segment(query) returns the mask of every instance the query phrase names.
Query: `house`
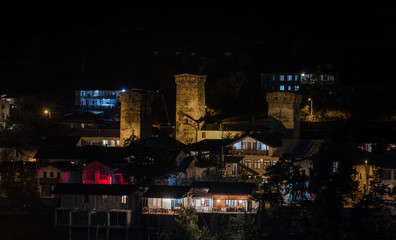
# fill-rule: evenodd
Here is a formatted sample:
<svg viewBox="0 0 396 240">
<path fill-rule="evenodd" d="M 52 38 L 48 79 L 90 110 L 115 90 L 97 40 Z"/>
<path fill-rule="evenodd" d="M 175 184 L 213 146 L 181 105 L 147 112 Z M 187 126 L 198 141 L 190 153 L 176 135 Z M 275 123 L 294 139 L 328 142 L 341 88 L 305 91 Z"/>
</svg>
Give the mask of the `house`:
<svg viewBox="0 0 396 240">
<path fill-rule="evenodd" d="M 115 147 L 120 147 L 120 130 L 118 129 L 92 129 L 86 128 L 82 129 L 80 128 L 78 129 L 73 129 L 73 131 L 69 134 L 72 136 L 77 136 L 81 138 L 81 140 L 78 146 L 92 146 Z"/>
<path fill-rule="evenodd" d="M 38 184 L 40 196 L 42 198 L 52 198 L 54 197 L 51 193 L 55 186 L 59 183 L 81 183 L 81 172 L 76 165 L 66 161 L 64 162 L 55 162 L 48 165 L 40 168 L 36 170 L 37 172 Z"/>
<path fill-rule="evenodd" d="M 130 148 L 122 147 L 116 148 L 102 147 L 88 146 L 82 147 L 60 146 L 41 146 L 33 158 L 36 158 L 39 166 L 42 166 L 52 162 L 63 161 L 68 161 L 77 165 L 80 166 L 94 160 L 102 160 L 109 161 L 110 158 L 114 162 L 119 162 L 130 156 L 132 156 L 132 152 Z"/>
<path fill-rule="evenodd" d="M 180 205 L 194 208 L 197 212 L 214 213 L 257 213 L 261 203 L 253 197 L 257 188 L 254 183 L 230 182 L 208 182 L 194 181 L 191 186 L 151 186 L 142 196 L 143 214 L 176 214 L 176 211 Z"/>
<path fill-rule="evenodd" d="M 281 140 L 271 135 L 262 133 L 254 133 L 245 136 L 228 144 L 227 147 L 231 148 L 228 156 L 224 157 L 225 167 L 225 175 L 228 176 L 235 177 L 244 175 L 249 176 L 262 176 L 265 172 L 266 167 L 274 164 L 279 158 L 278 156 L 273 156 L 274 152 L 281 146 Z"/>
<path fill-rule="evenodd" d="M 189 195 L 191 206 L 195 208 L 197 212 L 220 213 L 257 213 L 261 203 L 253 197 L 257 189 L 256 185 L 254 183 L 234 182 L 212 182 L 196 181 L 192 183 L 192 189 L 189 193 Z"/>
<path fill-rule="evenodd" d="M 194 180 L 202 179 L 216 174 L 217 170 L 217 162 L 203 161 L 199 162 L 195 156 L 189 156 L 184 158 L 178 166 L 176 172 L 176 174 L 172 174 L 168 181 L 169 185 L 188 185 Z"/>
<path fill-rule="evenodd" d="M 60 197 L 60 207 L 55 210 L 55 226 L 60 227 L 66 227 L 69 231 L 69 237 L 75 239 L 90 239 L 94 236 L 108 239 L 119 238 L 128 239 L 128 235 L 132 225 L 132 212 L 136 210 L 139 196 L 136 187 L 129 185 L 123 185 L 115 184 L 111 185 L 103 184 L 65 184 L 61 183 L 56 185 L 52 193 Z"/>
<path fill-rule="evenodd" d="M 154 185 L 149 188 L 142 196 L 142 214 L 176 214 L 176 210 L 182 205 L 189 206 L 187 195 L 188 192 L 191 188 L 191 186 L 160 186 Z"/>
<path fill-rule="evenodd" d="M 85 184 L 127 184 L 127 181 L 124 181 L 120 168 L 123 166 L 123 162 L 114 162 L 94 160 L 88 163 L 83 166 L 82 171 L 82 183 Z"/>
</svg>

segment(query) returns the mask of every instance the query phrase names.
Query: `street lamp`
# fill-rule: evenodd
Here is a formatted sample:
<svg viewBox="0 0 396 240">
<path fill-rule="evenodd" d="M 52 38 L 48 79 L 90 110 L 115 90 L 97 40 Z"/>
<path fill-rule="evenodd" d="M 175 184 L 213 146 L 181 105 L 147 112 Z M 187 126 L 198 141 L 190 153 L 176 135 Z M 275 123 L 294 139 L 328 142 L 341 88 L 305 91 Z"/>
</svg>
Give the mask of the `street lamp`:
<svg viewBox="0 0 396 240">
<path fill-rule="evenodd" d="M 369 187 L 368 183 L 369 185 L 368 178 L 369 180 L 368 167 L 368 160 L 365 160 L 365 165 L 366 179 L 366 188 L 368 191 L 368 185 Z"/>
<path fill-rule="evenodd" d="M 308 98 L 308 101 L 310 101 L 310 106 L 311 104 L 310 109 L 310 114 L 312 117 L 313 113 L 313 100 L 310 98 Z"/>
<path fill-rule="evenodd" d="M 46 110 L 45 108 L 44 113 L 47 117 L 48 120 L 50 120 L 51 116 L 51 112 L 47 109 Z"/>
</svg>

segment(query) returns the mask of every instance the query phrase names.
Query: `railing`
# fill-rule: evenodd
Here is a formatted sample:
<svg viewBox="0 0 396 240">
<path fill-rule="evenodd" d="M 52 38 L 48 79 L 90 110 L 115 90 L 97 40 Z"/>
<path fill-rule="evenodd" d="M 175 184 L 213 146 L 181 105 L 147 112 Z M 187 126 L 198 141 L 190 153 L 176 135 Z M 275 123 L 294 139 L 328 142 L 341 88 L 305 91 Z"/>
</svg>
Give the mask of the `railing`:
<svg viewBox="0 0 396 240">
<path fill-rule="evenodd" d="M 257 150 L 252 149 L 246 150 L 242 150 L 232 149 L 232 154 L 235 155 L 264 155 L 268 156 L 268 152 L 270 151 L 267 150 L 259 150 L 255 149 Z"/>
<path fill-rule="evenodd" d="M 142 214 L 151 214 L 168 215 L 176 215 L 176 210 L 179 208 L 174 208 L 170 209 L 166 208 L 152 208 L 144 207 L 142 210 Z"/>
</svg>

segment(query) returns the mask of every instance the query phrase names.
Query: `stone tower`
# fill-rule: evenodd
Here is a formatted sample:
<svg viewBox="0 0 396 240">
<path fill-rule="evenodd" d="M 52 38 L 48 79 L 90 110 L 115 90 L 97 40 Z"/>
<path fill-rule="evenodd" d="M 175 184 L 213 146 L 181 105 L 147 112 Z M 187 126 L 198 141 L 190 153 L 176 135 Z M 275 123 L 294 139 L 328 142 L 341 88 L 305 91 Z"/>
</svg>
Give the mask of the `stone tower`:
<svg viewBox="0 0 396 240">
<path fill-rule="evenodd" d="M 301 94 L 296 94 L 288 92 L 273 92 L 271 93 L 267 93 L 266 99 L 268 103 L 268 124 L 272 132 L 280 133 L 283 137 L 290 138 L 300 138 L 300 106 L 302 98 Z"/>
<path fill-rule="evenodd" d="M 190 74 L 181 74 L 175 75 L 176 91 L 176 140 L 186 144 L 196 142 L 198 137 L 198 131 L 202 126 L 204 117 L 206 112 L 205 107 L 205 88 L 206 76 L 202 76 Z"/>
<path fill-rule="evenodd" d="M 120 93 L 121 113 L 120 120 L 120 145 L 124 147 L 125 140 L 134 134 L 138 139 L 143 139 L 151 137 L 152 117 L 152 106 L 153 96 L 151 92 L 146 91 L 138 89 L 133 89 Z"/>
</svg>

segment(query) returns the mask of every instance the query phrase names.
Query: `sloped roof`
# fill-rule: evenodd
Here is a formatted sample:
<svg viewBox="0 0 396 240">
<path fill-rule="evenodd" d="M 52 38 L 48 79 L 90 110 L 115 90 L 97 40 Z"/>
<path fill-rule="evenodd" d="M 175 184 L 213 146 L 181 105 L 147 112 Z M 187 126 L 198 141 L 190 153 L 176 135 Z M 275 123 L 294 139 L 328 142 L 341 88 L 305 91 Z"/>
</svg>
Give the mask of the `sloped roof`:
<svg viewBox="0 0 396 240">
<path fill-rule="evenodd" d="M 240 168 L 241 167 L 252 174 L 256 176 L 260 174 L 259 173 L 248 167 L 242 163 L 239 163 Z"/>
<path fill-rule="evenodd" d="M 291 157 L 297 159 L 295 158 L 299 158 L 301 159 L 310 157 L 319 152 L 321 146 L 325 141 L 326 140 L 318 139 L 283 139 L 282 142 L 282 147 L 281 147 L 274 152 L 273 156 L 276 157 L 281 157 L 284 153 L 288 153 L 291 154 Z"/>
<path fill-rule="evenodd" d="M 73 129 L 73 130 L 70 134 L 71 136 L 90 137 L 106 137 L 119 138 L 120 136 L 120 129 L 91 129 L 85 128 L 83 129 Z"/>
<path fill-rule="evenodd" d="M 111 159 L 112 161 L 121 160 L 124 158 L 132 155 L 132 151 L 130 148 L 112 147 L 98 147 L 94 146 L 76 147 L 52 146 L 42 146 L 38 151 L 34 157 L 34 158 L 39 159 L 77 159 L 88 160 L 107 159 Z"/>
<path fill-rule="evenodd" d="M 364 162 L 364 160 L 368 160 L 369 164 L 373 164 L 373 165 L 381 167 L 385 169 L 396 169 L 396 151 L 388 151 L 382 153 L 376 154 L 370 153 L 372 154 L 363 153 L 365 154 L 357 154 L 356 157 L 357 162 L 361 163 L 362 165 Z"/>
<path fill-rule="evenodd" d="M 207 182 L 195 181 L 191 184 L 193 188 L 207 188 L 209 189 L 208 193 L 213 194 L 226 194 L 245 195 L 254 193 L 256 186 L 254 183 L 234 182 Z"/>
<path fill-rule="evenodd" d="M 154 185 L 149 188 L 142 196 L 142 197 L 147 198 L 181 198 L 186 195 L 186 193 L 192 188 L 189 186 L 164 186 Z"/>
<path fill-rule="evenodd" d="M 128 195 L 137 191 L 138 189 L 136 186 L 120 184 L 79 184 L 65 183 L 57 184 L 51 194 L 67 194 L 78 195 L 82 194 L 87 195 Z"/>
<path fill-rule="evenodd" d="M 191 150 L 200 151 L 215 151 L 221 149 L 221 146 L 225 146 L 232 142 L 233 142 L 233 140 L 223 139 L 207 139 L 191 144 L 190 147 Z"/>
<path fill-rule="evenodd" d="M 184 150 L 186 146 L 186 145 L 179 141 L 173 138 L 166 136 L 161 136 L 157 137 L 154 137 L 148 138 L 142 141 L 148 146 L 156 148 L 157 147 L 161 148 L 162 147 L 166 148 L 170 150 Z"/>
<path fill-rule="evenodd" d="M 45 145 L 49 145 L 68 146 L 76 146 L 78 143 L 80 139 L 80 136 L 40 136 L 33 140 L 32 145 L 39 146 Z"/>
<path fill-rule="evenodd" d="M 192 162 L 194 160 L 195 156 L 190 156 L 185 158 L 184 158 L 177 168 L 177 172 L 186 172 L 188 168 Z"/>
<path fill-rule="evenodd" d="M 78 166 L 67 161 L 63 161 L 59 162 L 54 162 L 50 164 L 53 167 L 65 172 L 66 171 L 77 171 L 79 170 Z"/>
</svg>

